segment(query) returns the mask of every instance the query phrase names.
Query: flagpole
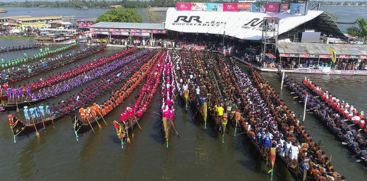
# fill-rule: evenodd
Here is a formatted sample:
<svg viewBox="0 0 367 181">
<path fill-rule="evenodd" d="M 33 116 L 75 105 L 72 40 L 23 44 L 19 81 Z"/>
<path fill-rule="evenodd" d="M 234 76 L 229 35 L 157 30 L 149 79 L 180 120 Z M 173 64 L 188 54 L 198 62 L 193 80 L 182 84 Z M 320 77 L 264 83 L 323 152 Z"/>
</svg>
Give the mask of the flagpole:
<svg viewBox="0 0 367 181">
<path fill-rule="evenodd" d="M 303 123 L 305 121 L 306 111 L 307 107 L 308 95 L 309 94 L 306 94 L 304 106 L 303 119 Z"/>
<path fill-rule="evenodd" d="M 282 71 L 282 75 L 281 86 L 281 92 L 283 89 L 284 79 L 285 75 L 285 71 Z"/>
</svg>

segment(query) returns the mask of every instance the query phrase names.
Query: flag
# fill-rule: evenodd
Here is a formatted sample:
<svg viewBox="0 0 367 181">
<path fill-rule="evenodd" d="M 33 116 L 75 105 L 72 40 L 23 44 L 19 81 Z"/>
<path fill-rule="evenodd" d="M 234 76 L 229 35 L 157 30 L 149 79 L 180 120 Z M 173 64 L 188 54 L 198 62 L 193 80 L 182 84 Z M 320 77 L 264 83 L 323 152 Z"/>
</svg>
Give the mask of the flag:
<svg viewBox="0 0 367 181">
<path fill-rule="evenodd" d="M 332 56 L 331 57 L 332 62 L 335 64 L 336 62 L 336 53 L 334 49 L 333 48 L 329 48 L 329 51 Z"/>
</svg>

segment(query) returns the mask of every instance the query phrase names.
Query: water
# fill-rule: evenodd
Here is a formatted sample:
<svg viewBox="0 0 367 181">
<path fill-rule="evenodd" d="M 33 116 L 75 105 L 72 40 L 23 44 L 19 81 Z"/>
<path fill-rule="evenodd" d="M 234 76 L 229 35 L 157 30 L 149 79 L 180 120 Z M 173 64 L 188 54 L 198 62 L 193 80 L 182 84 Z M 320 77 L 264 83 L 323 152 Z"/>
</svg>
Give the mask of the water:
<svg viewBox="0 0 367 181">
<path fill-rule="evenodd" d="M 180 137 L 171 136 L 169 149 L 166 149 L 162 142 L 161 127 L 158 114 L 160 106 L 160 97 L 156 95 L 152 106 L 144 116 L 141 123 L 143 130 L 135 129 L 132 143 L 122 151 L 110 121 L 117 119 L 124 106 L 134 103 L 134 94 L 106 118 L 110 125 L 101 129 L 96 128 L 96 135 L 91 132 L 83 135 L 76 143 L 72 128 L 71 117 L 66 117 L 56 122 L 56 128 L 49 127 L 46 131 L 42 131 L 39 139 L 32 135 L 19 139 L 17 143 L 13 144 L 11 132 L 6 120 L 6 114 L 0 113 L 0 121 L 0 180 L 12 181 L 17 180 L 56 180 L 107 180 L 150 180 L 154 181 L 215 180 L 269 180 L 269 176 L 266 172 L 264 164 L 246 138 L 242 136 L 225 135 L 225 144 L 221 144 L 221 138 L 217 138 L 214 132 L 210 129 L 204 130 L 197 119 L 193 118 L 191 112 L 186 113 L 179 105 L 176 111 L 176 127 L 180 133 Z M 352 181 L 366 180 L 367 173 L 363 167 L 354 160 L 349 151 L 340 144 L 330 132 L 311 115 L 307 115 L 306 128 L 317 141 L 321 141 L 322 148 L 330 155 L 337 170 Z M 353 103 L 358 109 L 367 110 L 367 77 L 350 77 L 319 75 L 307 75 L 317 84 L 349 102 Z M 30 14 L 34 16 L 53 15 L 72 15 L 82 18 L 96 17 L 105 10 L 94 9 L 84 10 L 71 9 L 15 8 L 8 8 L 9 12 L 5 16 Z M 282 95 L 288 106 L 298 114 L 302 113 L 303 109 L 301 105 L 292 100 L 287 90 L 283 90 Z M 282 163 L 276 163 L 275 180 L 292 180 Z M 274 74 L 264 73 L 265 78 L 279 91 L 280 81 Z M 23 52 L 15 52 L 0 55 L 6 59 L 21 56 Z M 111 49 L 93 57 L 97 57 L 110 54 L 119 50 L 117 49 Z M 50 101 L 52 102 L 64 99 L 69 95 L 65 94 Z M 303 79 L 304 75 L 291 75 L 298 80 Z M 98 98 L 97 103 L 106 98 L 107 94 Z M 78 88 L 68 94 L 73 94 L 82 88 Z M 90 61 L 91 57 L 81 61 L 85 62 Z M 49 75 L 61 70 L 47 73 Z M 67 66 L 63 69 L 68 69 L 73 66 Z M 339 8 L 341 12 L 344 12 L 343 8 Z M 29 50 L 30 54 L 36 50 Z M 330 9 L 336 11 L 337 7 Z M 351 7 L 346 7 L 345 12 Z M 39 79 L 39 75 L 33 79 Z"/>
<path fill-rule="evenodd" d="M 75 16 L 75 18 L 95 18 L 99 16 L 104 13 L 107 9 L 89 9 L 85 10 L 83 9 L 63 8 L 28 8 L 8 7 L 10 8 L 5 8 L 9 11 L 6 13 L 0 15 L 3 16 L 27 16 L 25 15 L 32 16 Z"/>
<path fill-rule="evenodd" d="M 152 106 L 144 116 L 141 123 L 143 131 L 135 130 L 133 143 L 122 151 L 111 124 L 112 120 L 118 119 L 120 113 L 123 107 L 134 102 L 137 91 L 106 118 L 110 125 L 101 129 L 97 128 L 95 136 L 92 132 L 84 134 L 77 143 L 72 130 L 71 117 L 66 117 L 58 121 L 55 128 L 50 127 L 41 133 L 40 140 L 32 134 L 28 137 L 19 138 L 17 143 L 13 144 L 11 132 L 6 120 L 6 114 L 0 114 L 0 119 L 4 121 L 0 122 L 0 146 L 2 150 L 0 154 L 0 180 L 103 180 L 108 177 L 115 181 L 123 178 L 127 180 L 208 180 L 214 178 L 221 180 L 228 178 L 239 180 L 246 177 L 258 180 L 266 180 L 270 177 L 265 172 L 266 167 L 247 140 L 243 136 L 234 137 L 227 135 L 225 139 L 227 144 L 221 144 L 221 138 L 217 138 L 211 129 L 204 130 L 198 123 L 197 119 L 192 119 L 191 113 L 186 113 L 181 107 L 177 107 L 176 127 L 180 133 L 180 137 L 171 137 L 169 150 L 164 147 L 162 140 L 160 120 L 158 114 L 160 107 L 160 97 L 156 96 Z M 279 164 L 274 180 L 289 180 L 289 176 L 283 165 Z M 66 98 L 65 94 L 46 102 L 55 102 Z M 118 49 L 110 49 L 98 56 L 115 53 Z M 106 98 L 107 94 L 98 98 L 97 103 Z M 73 94 L 83 88 L 81 87 L 67 94 Z M 82 61 L 88 62 L 91 58 Z"/>
<path fill-rule="evenodd" d="M 91 132 L 83 135 L 76 143 L 72 128 L 71 117 L 66 117 L 56 122 L 56 128 L 50 127 L 41 133 L 40 139 L 32 135 L 18 139 L 16 145 L 12 141 L 12 136 L 4 113 L 0 114 L 0 119 L 4 121 L 0 123 L 0 180 L 103 180 L 108 177 L 112 180 L 165 180 L 170 181 L 175 180 L 241 180 L 245 178 L 252 180 L 269 180 L 265 165 L 252 146 L 244 136 L 225 135 L 225 144 L 221 144 L 221 138 L 217 137 L 212 129 L 204 130 L 195 117 L 178 106 L 176 114 L 176 127 L 180 133 L 180 137 L 171 136 L 169 149 L 165 148 L 162 141 L 161 126 L 158 114 L 160 107 L 160 96 L 156 96 L 152 106 L 144 116 L 141 122 L 143 130 L 135 129 L 133 142 L 122 151 L 110 122 L 117 119 L 123 107 L 133 104 L 136 92 L 106 118 L 110 125 L 101 129 L 96 128 L 96 135 Z M 305 124 L 307 129 L 316 140 L 321 140 L 322 147 L 332 159 L 336 169 L 352 180 L 365 180 L 367 174 L 361 165 L 357 164 L 347 150 L 315 119 L 309 114 Z M 310 76 L 313 81 L 348 101 L 353 103 L 357 108 L 367 110 L 366 84 L 367 77 L 316 76 Z M 282 163 L 276 164 L 275 180 L 293 180 Z M 283 90 L 282 95 L 288 105 L 299 115 L 302 111 L 302 106 L 292 100 L 287 91 Z M 264 75 L 277 90 L 279 90 L 279 79 L 273 74 L 264 73 Z M 120 49 L 109 49 L 96 57 L 111 54 Z M 65 94 L 46 102 L 54 102 L 63 99 L 69 96 Z M 292 75 L 300 81 L 305 75 Z M 104 100 L 107 94 L 98 98 L 97 102 Z M 82 88 L 78 88 L 68 94 L 74 94 Z M 89 61 L 93 58 L 86 58 L 83 62 Z"/>
<path fill-rule="evenodd" d="M 321 6 L 321 10 L 325 11 L 335 16 L 337 22 L 353 22 L 358 18 L 363 18 L 367 19 L 367 7 L 355 7 L 331 6 Z M 344 32 L 348 29 L 347 28 L 352 26 L 354 25 L 344 24 L 338 24 L 339 28 Z"/>
<path fill-rule="evenodd" d="M 306 115 L 305 125 L 306 129 L 317 143 L 321 143 L 321 148 L 326 152 L 329 157 L 332 157 L 332 162 L 337 170 L 347 177 L 348 180 L 365 180 L 367 175 L 366 168 L 363 168 L 360 164 L 355 162 L 355 159 L 347 149 L 341 145 L 341 143 L 334 135 L 330 133 L 322 123 L 311 114 Z M 329 91 L 334 95 L 354 105 L 358 110 L 367 110 L 367 77 L 359 76 L 312 75 L 292 74 L 288 75 L 299 82 L 300 82 L 304 79 L 305 75 L 322 88 Z M 285 87 L 281 93 L 280 88 L 280 79 L 277 75 L 270 73 L 262 73 L 263 75 L 281 96 L 292 110 L 295 111 L 296 115 L 303 115 L 303 105 L 293 100 L 288 90 Z"/>
<path fill-rule="evenodd" d="M 24 15 L 35 16 L 75 16 L 75 18 L 96 18 L 109 9 L 89 9 L 85 10 L 81 9 L 63 8 L 18 8 L 10 7 L 5 9 L 9 11 L 4 14 L 0 14 L 0 16 L 20 16 Z M 325 11 L 335 16 L 339 22 L 353 22 L 359 17 L 363 18 L 367 18 L 367 7 L 352 7 L 354 6 L 349 7 L 335 6 L 321 6 L 321 10 Z M 143 22 L 149 22 L 149 18 L 145 17 L 147 16 L 143 8 L 138 8 L 138 12 L 143 18 Z M 352 25 L 339 25 L 342 31 L 347 31 L 345 30 Z M 164 18 L 166 13 L 162 12 L 162 13 L 158 12 L 158 14 Z"/>
</svg>

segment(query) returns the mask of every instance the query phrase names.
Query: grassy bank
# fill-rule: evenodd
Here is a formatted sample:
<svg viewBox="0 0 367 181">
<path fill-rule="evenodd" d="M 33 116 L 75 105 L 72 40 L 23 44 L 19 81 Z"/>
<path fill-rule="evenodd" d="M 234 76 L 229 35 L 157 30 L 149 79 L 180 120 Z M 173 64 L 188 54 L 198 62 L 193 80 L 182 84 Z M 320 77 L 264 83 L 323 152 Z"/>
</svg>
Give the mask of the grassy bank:
<svg viewBox="0 0 367 181">
<path fill-rule="evenodd" d="M 24 36 L 0 36 L 0 40 L 34 40 L 34 37 Z"/>
</svg>

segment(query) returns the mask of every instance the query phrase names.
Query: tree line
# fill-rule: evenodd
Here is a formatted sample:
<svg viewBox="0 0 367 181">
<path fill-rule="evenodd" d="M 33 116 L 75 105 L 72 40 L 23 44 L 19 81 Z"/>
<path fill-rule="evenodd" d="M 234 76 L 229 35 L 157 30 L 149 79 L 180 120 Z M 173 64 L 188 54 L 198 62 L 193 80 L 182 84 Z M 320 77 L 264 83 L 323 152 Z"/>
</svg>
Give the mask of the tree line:
<svg viewBox="0 0 367 181">
<path fill-rule="evenodd" d="M 11 2 L 0 2 L 0 6 L 11 7 L 45 7 L 58 8 L 62 7 L 71 8 L 108 8 L 112 5 L 120 5 L 127 8 L 136 8 L 157 7 L 172 7 L 176 5 L 177 0 L 161 0 L 141 1 L 137 1 L 123 0 L 119 1 L 97 0 L 78 0 L 58 1 L 60 0 L 52 1 L 26 1 L 24 2 L 19 2 L 15 1 Z M 194 2 L 206 2 L 206 0 L 191 0 Z M 192 1 L 186 1 L 187 2 Z"/>
</svg>

